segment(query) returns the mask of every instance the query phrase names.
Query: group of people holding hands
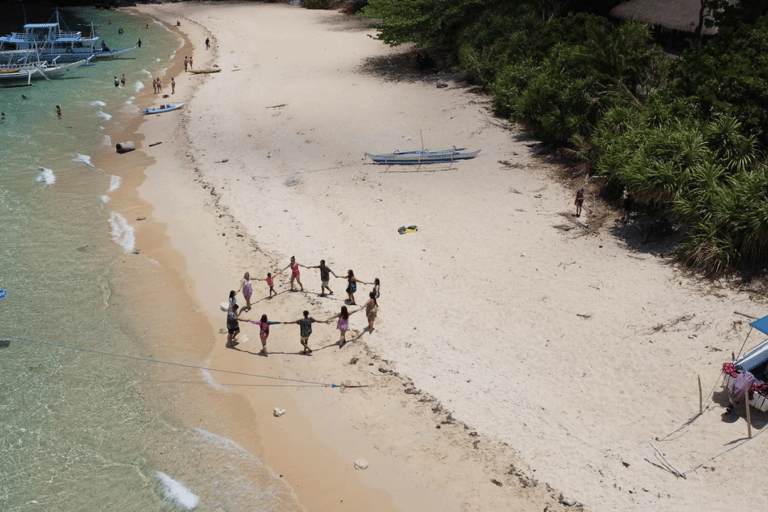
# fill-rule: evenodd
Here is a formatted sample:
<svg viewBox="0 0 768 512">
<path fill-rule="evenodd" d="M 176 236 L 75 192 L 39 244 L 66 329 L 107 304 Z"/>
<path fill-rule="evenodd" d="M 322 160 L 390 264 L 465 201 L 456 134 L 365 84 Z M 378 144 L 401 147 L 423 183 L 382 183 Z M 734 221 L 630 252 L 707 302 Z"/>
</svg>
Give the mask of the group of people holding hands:
<svg viewBox="0 0 768 512">
<path fill-rule="evenodd" d="M 340 279 L 346 279 L 348 283 L 346 290 L 349 298 L 345 301 L 348 305 L 357 306 L 354 295 L 357 290 L 357 284 L 374 285 L 368 300 L 362 307 L 350 312 L 345 304 L 338 313 L 325 320 L 318 320 L 310 316 L 308 311 L 303 311 L 303 317 L 289 322 L 271 322 L 264 313 L 259 321 L 240 318 L 240 314 L 251 310 L 251 298 L 253 294 L 253 281 L 265 281 L 269 287 L 269 299 L 278 294 L 274 289 L 274 276 L 268 272 L 265 279 L 252 279 L 247 271 L 244 275 L 238 289 L 230 291 L 227 318 L 227 348 L 233 348 L 238 344 L 236 338 L 240 331 L 238 322 L 249 322 L 259 326 L 262 349 L 259 354 L 268 357 L 267 344 L 270 326 L 278 324 L 298 324 L 300 328 L 300 340 L 302 347 L 302 354 L 309 355 L 313 352 L 308 343 L 313 323 L 328 323 L 337 319 L 336 328 L 340 331 L 339 348 L 346 344 L 346 332 L 349 328 L 349 317 L 364 309 L 368 322 L 367 332 L 373 332 L 378 310 L 377 300 L 380 294 L 380 281 L 377 277 L 372 283 L 361 281 L 354 276 L 354 272 L 350 269 L 346 276 L 338 276 L 326 265 L 325 260 L 321 260 L 319 265 L 311 266 L 302 265 L 292 256 L 288 265 L 276 273 L 279 274 L 286 270 L 291 269 L 290 284 L 290 291 L 295 292 L 295 284 L 299 285 L 300 291 L 304 291 L 300 276 L 300 267 L 319 270 L 321 279 L 321 297 L 334 294 L 330 287 L 330 275 Z M 241 291 L 247 304 L 241 308 L 237 305 L 236 296 Z"/>
</svg>

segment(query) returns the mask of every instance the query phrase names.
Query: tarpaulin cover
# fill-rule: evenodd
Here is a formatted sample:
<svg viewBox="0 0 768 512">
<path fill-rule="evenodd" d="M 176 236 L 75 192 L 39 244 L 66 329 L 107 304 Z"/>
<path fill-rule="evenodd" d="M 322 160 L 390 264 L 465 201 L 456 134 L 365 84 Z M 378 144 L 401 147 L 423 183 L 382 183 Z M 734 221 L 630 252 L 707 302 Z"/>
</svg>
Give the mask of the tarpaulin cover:
<svg viewBox="0 0 768 512">
<path fill-rule="evenodd" d="M 750 324 L 752 327 L 766 334 L 768 334 L 768 316 L 767 316 L 755 321 Z"/>
</svg>

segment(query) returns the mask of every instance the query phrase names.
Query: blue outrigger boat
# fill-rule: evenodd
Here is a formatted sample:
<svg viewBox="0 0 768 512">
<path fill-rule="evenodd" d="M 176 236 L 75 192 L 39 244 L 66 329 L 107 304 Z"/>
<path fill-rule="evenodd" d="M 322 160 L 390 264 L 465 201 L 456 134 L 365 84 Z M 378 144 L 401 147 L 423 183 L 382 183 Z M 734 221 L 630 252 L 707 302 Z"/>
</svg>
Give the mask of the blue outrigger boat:
<svg viewBox="0 0 768 512">
<path fill-rule="evenodd" d="M 147 115 L 150 114 L 157 114 L 171 111 L 179 109 L 183 107 L 184 103 L 182 103 L 175 105 L 161 105 L 160 107 L 156 108 L 147 109 L 143 110 L 143 114 Z"/>
<path fill-rule="evenodd" d="M 450 163 L 459 160 L 465 160 L 474 158 L 479 154 L 480 150 L 472 152 L 464 152 L 464 148 L 455 148 L 451 149 L 435 151 L 427 151 L 423 150 L 403 152 L 397 152 L 386 154 L 375 154 L 365 153 L 365 156 L 371 158 L 376 164 L 393 164 L 408 165 L 434 163 Z"/>
</svg>

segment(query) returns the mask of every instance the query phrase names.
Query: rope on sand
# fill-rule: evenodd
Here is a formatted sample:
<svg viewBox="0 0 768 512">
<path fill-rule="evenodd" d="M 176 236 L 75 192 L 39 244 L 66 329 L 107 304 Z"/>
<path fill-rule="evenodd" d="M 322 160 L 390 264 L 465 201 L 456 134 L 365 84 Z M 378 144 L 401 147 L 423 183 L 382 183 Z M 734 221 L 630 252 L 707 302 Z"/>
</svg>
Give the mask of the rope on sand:
<svg viewBox="0 0 768 512">
<path fill-rule="evenodd" d="M 0 341 L 15 341 L 43 345 L 100 355 L 149 363 L 186 368 L 253 377 L 301 384 L 319 387 L 342 388 L 346 388 L 367 387 L 368 386 L 346 385 L 340 385 L 280 377 L 221 369 L 200 366 L 169 361 L 158 360 L 137 356 L 111 353 L 93 349 L 59 344 L 51 342 L 11 336 L 0 335 Z"/>
</svg>

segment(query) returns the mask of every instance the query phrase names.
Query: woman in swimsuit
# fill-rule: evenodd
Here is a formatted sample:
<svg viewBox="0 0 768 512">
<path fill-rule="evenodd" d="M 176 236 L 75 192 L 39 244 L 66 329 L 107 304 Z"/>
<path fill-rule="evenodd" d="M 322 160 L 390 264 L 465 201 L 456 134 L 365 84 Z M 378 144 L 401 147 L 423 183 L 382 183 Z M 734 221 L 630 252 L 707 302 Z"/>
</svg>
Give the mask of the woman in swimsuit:
<svg viewBox="0 0 768 512">
<path fill-rule="evenodd" d="M 357 288 L 357 283 L 366 284 L 373 284 L 371 283 L 367 283 L 356 278 L 352 270 L 350 269 L 346 278 L 348 282 L 348 286 L 345 291 L 348 293 L 348 303 L 351 305 L 356 305 L 354 294 Z"/>
<path fill-rule="evenodd" d="M 246 301 L 246 305 L 243 311 L 250 311 L 251 307 L 250 301 L 253 291 L 252 284 L 250 278 L 249 272 L 245 272 L 243 278 L 237 291 L 239 292 L 241 290 Z"/>
<path fill-rule="evenodd" d="M 374 329 L 374 323 L 376 319 L 377 315 L 378 305 L 376 299 L 376 291 L 371 291 L 369 295 L 369 299 L 366 303 L 364 307 L 368 321 L 368 329 L 369 333 L 372 333 Z"/>
<path fill-rule="evenodd" d="M 300 280 L 300 274 L 299 267 L 302 266 L 306 267 L 297 263 L 293 255 L 290 260 L 290 264 L 280 271 L 281 272 L 290 268 L 292 272 L 290 282 L 291 287 L 291 291 L 295 291 L 294 286 L 294 281 L 298 282 L 302 292 L 303 290 L 303 286 Z"/>
<path fill-rule="evenodd" d="M 346 306 L 342 306 L 340 313 L 329 318 L 328 318 L 327 322 L 337 318 L 337 328 L 340 332 L 340 339 L 338 343 L 339 347 L 343 347 L 346 343 L 345 336 L 346 332 L 349 328 L 349 324 L 348 320 L 350 315 L 360 311 L 361 308 L 351 313 L 349 313 Z"/>
<path fill-rule="evenodd" d="M 279 324 L 282 322 L 274 322 L 268 321 L 267 315 L 263 314 L 260 321 L 249 320 L 251 323 L 260 326 L 260 337 L 262 344 L 262 349 L 260 353 L 266 357 L 268 356 L 266 345 L 267 339 L 269 335 L 269 326 Z"/>
<path fill-rule="evenodd" d="M 375 295 L 375 297 L 377 300 L 380 296 L 380 282 L 379 278 L 375 278 L 373 291 Z"/>
</svg>

